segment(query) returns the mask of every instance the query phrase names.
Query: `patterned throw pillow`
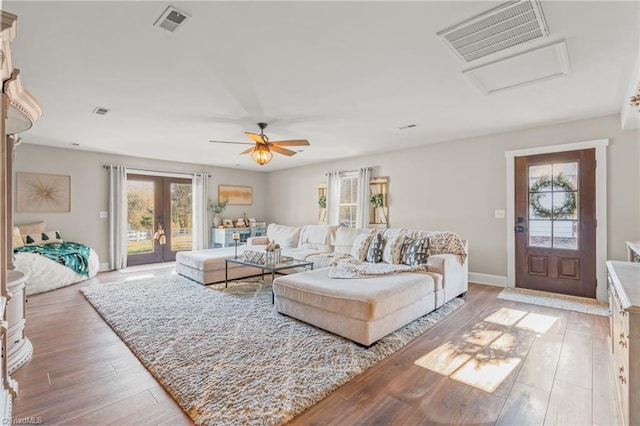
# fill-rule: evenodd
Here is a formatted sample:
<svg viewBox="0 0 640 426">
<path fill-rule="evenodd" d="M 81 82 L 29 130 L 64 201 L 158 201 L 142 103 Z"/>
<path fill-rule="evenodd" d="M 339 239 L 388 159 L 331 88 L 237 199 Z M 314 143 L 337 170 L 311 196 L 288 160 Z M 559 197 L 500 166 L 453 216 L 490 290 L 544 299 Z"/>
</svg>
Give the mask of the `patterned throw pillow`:
<svg viewBox="0 0 640 426">
<path fill-rule="evenodd" d="M 402 251 L 402 263 L 410 266 L 414 266 L 427 263 L 429 246 L 429 238 L 423 238 L 415 239 L 407 238 L 404 243 Z"/>
<path fill-rule="evenodd" d="M 350 253 L 353 258 L 360 260 L 365 260 L 371 241 L 373 237 L 373 234 L 367 233 L 358 235 L 355 239 Z"/>
<path fill-rule="evenodd" d="M 24 246 L 24 241 L 20 233 L 20 229 L 14 226 L 12 234 L 13 248 L 21 247 Z"/>
<path fill-rule="evenodd" d="M 26 245 L 39 245 L 55 243 L 62 243 L 63 241 L 61 237 L 60 231 L 50 231 L 48 232 L 37 233 L 24 235 L 23 238 Z"/>
<path fill-rule="evenodd" d="M 376 233 L 372 239 L 366 256 L 366 261 L 372 263 L 378 263 L 382 262 L 384 242 L 381 233 Z"/>
<path fill-rule="evenodd" d="M 385 242 L 383 253 L 383 261 L 390 264 L 399 264 L 401 260 L 402 249 L 405 237 L 404 232 L 398 232 L 398 233 L 390 235 Z"/>
</svg>

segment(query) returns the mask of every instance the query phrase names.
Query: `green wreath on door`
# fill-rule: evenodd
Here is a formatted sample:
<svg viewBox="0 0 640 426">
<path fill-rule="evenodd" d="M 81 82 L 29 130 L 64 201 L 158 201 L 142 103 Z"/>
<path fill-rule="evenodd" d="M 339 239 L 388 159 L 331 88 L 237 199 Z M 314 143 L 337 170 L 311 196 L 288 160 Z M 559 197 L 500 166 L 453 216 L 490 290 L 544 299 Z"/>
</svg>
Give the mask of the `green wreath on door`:
<svg viewBox="0 0 640 426">
<path fill-rule="evenodd" d="M 577 190 L 571 180 L 560 172 L 553 180 L 547 175 L 540 177 L 535 184 L 530 187 L 530 204 L 533 211 L 538 218 L 551 219 L 561 217 L 570 217 L 575 214 L 577 206 L 577 201 L 576 192 L 571 192 Z M 545 192 L 539 192 L 545 190 L 556 190 L 559 188 L 567 193 L 563 204 L 555 208 L 548 209 L 541 205 L 541 199 Z"/>
</svg>

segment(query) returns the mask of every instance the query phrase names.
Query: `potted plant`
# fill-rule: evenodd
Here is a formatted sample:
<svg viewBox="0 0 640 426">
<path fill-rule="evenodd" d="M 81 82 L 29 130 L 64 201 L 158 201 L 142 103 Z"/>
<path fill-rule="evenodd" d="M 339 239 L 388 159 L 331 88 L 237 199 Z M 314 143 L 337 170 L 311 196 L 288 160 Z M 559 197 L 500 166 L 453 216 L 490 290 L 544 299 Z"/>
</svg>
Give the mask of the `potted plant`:
<svg viewBox="0 0 640 426">
<path fill-rule="evenodd" d="M 218 228 L 222 223 L 222 219 L 220 215 L 224 210 L 229 200 L 227 199 L 223 201 L 218 203 L 213 203 L 210 199 L 209 204 L 210 209 L 214 212 L 213 223 L 214 228 Z"/>
</svg>

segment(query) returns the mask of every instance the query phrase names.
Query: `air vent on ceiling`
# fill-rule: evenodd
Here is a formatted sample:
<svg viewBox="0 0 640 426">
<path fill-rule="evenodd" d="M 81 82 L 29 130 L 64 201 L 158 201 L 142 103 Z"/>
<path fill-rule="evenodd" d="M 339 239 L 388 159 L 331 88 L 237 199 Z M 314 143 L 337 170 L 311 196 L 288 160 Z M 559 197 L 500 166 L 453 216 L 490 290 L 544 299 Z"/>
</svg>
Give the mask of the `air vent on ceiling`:
<svg viewBox="0 0 640 426">
<path fill-rule="evenodd" d="M 437 33 L 441 37 L 445 44 L 452 48 L 459 58 L 466 62 L 470 62 L 483 57 L 544 37 L 549 34 L 541 7 L 537 0 L 515 0 L 497 7 Z"/>
<path fill-rule="evenodd" d="M 110 110 L 106 108 L 102 107 L 96 107 L 93 111 L 94 114 L 101 115 L 106 115 Z"/>
<path fill-rule="evenodd" d="M 186 22 L 191 16 L 183 12 L 172 6 L 169 6 L 156 21 L 154 24 L 154 26 L 161 28 L 172 33 L 178 31 Z"/>
</svg>

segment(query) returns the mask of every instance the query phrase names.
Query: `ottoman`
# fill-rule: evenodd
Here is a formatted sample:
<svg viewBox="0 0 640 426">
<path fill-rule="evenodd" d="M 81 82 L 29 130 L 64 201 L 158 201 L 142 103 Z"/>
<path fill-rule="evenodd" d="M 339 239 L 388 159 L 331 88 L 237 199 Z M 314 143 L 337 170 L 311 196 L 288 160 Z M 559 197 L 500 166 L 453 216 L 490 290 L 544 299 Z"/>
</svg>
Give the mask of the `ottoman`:
<svg viewBox="0 0 640 426">
<path fill-rule="evenodd" d="M 235 247 L 222 248 L 193 251 L 179 251 L 176 255 L 176 272 L 179 274 L 205 285 L 213 283 L 220 282 L 225 280 L 225 258 L 230 258 L 234 257 Z M 228 279 L 234 279 L 243 278 L 256 274 L 256 269 L 236 264 L 228 263 Z M 242 251 L 238 249 L 238 254 Z"/>
<path fill-rule="evenodd" d="M 276 278 L 273 284 L 275 307 L 278 312 L 347 338 L 364 346 L 369 346 L 381 338 L 414 320 L 436 309 L 436 301 L 442 291 L 441 285 L 442 281 L 437 274 L 407 272 L 370 278 L 352 279 L 332 279 L 328 277 L 329 268 L 316 270 L 283 276 Z"/>
</svg>

